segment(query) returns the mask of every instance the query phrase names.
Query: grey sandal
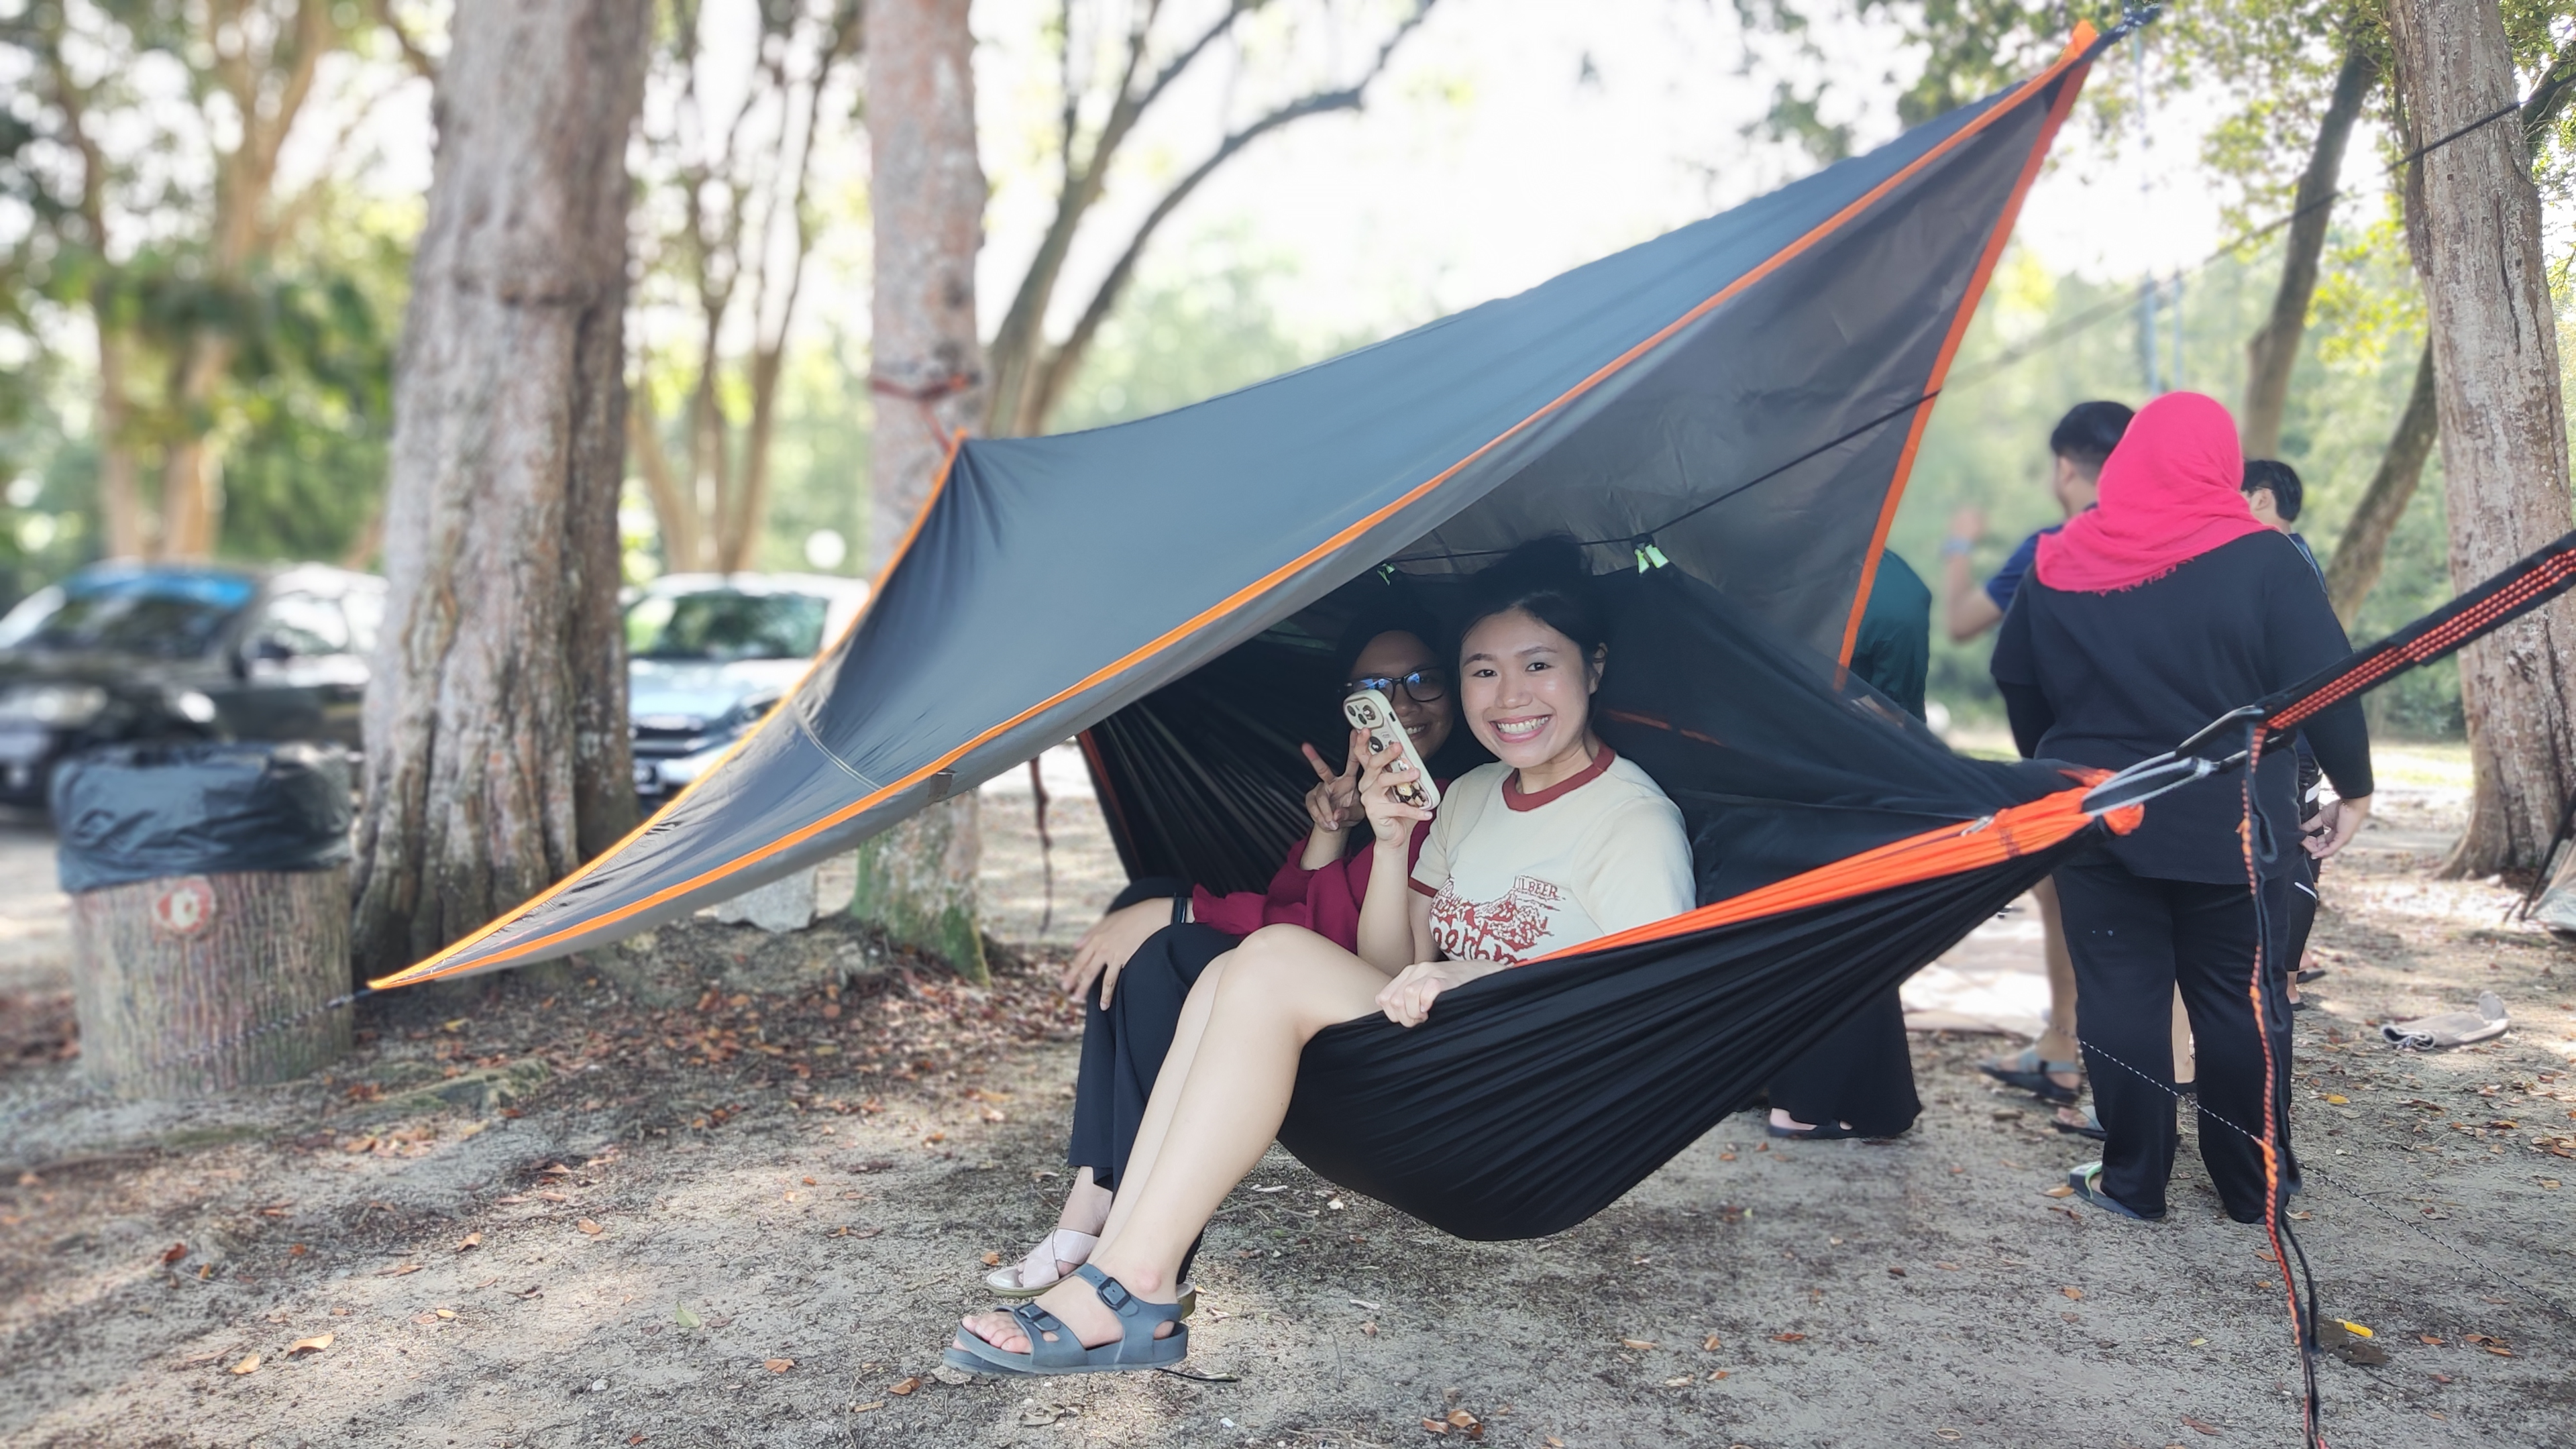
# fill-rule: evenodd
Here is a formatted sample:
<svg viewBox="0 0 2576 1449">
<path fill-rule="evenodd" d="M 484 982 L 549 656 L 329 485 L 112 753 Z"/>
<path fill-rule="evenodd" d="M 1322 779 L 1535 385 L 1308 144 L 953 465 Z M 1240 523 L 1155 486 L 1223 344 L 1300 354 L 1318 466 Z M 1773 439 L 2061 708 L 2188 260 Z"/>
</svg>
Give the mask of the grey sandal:
<svg viewBox="0 0 2576 1449">
<path fill-rule="evenodd" d="M 961 1329 L 942 1357 L 946 1364 L 972 1372 L 1047 1376 L 1171 1367 L 1186 1358 L 1188 1333 L 1177 1304 L 1151 1303 L 1136 1297 L 1115 1280 L 1086 1262 L 1073 1270 L 1121 1320 L 1122 1336 L 1118 1342 L 1086 1348 L 1067 1324 L 1033 1302 L 1020 1303 L 1008 1310 L 1031 1343 L 1027 1353 L 1008 1353 Z M 1169 1337 L 1155 1337 L 1155 1330 L 1167 1322 L 1174 1326 Z"/>
</svg>

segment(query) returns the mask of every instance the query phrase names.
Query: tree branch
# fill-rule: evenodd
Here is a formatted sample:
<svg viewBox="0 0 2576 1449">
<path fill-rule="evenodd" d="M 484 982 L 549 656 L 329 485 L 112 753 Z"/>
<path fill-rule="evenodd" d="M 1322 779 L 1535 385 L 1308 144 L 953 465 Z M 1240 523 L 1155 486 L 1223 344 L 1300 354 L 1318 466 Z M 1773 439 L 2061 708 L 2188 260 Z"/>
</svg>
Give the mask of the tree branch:
<svg viewBox="0 0 2576 1449">
<path fill-rule="evenodd" d="M 1019 416 L 1028 425 L 1015 431 L 1039 432 L 1081 364 L 1095 336 L 1123 292 L 1153 234 L 1194 190 L 1237 154 L 1264 135 L 1312 115 L 1363 108 L 1367 89 L 1383 73 L 1399 45 L 1427 16 L 1437 0 L 1422 0 L 1381 46 L 1367 71 L 1349 87 L 1311 94 L 1272 111 L 1227 136 L 1207 158 L 1173 185 L 1142 221 L 1062 345 L 1052 350 L 1040 365 Z"/>
<path fill-rule="evenodd" d="M 438 61 L 424 50 L 395 14 L 394 0 L 372 0 L 371 10 L 378 23 L 392 38 L 404 62 L 415 75 L 434 84 L 438 77 Z"/>
</svg>

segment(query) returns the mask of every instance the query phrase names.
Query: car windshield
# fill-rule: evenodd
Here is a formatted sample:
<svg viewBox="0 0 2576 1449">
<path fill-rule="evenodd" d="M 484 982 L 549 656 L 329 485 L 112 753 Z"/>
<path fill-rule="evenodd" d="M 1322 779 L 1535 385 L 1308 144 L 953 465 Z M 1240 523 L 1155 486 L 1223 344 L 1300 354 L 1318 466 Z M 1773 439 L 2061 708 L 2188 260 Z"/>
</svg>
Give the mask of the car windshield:
<svg viewBox="0 0 2576 1449">
<path fill-rule="evenodd" d="M 256 589 L 252 581 L 235 575 L 187 570 L 72 579 L 30 598 L 0 626 L 0 646 L 49 651 L 111 652 L 163 658 L 187 658 L 204 654 L 228 623 L 249 603 Z"/>
<path fill-rule="evenodd" d="M 687 594 L 647 596 L 631 607 L 626 616 L 630 656 L 641 659 L 727 662 L 739 660 L 807 658 L 820 648 L 828 602 L 820 597 L 794 594 L 748 594 L 725 590 Z"/>
</svg>

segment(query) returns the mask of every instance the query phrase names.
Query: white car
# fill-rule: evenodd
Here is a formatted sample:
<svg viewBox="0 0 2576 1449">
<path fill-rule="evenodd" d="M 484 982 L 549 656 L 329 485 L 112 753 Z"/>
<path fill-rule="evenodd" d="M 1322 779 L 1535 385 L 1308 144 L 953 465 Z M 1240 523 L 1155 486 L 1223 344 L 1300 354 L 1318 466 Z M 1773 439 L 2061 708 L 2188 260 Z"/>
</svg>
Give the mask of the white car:
<svg viewBox="0 0 2576 1449">
<path fill-rule="evenodd" d="M 817 653 L 844 634 L 868 595 L 865 582 L 826 574 L 670 574 L 632 593 L 624 609 L 629 662 L 629 708 L 635 789 L 648 813 L 703 773 L 791 690 Z"/>
</svg>

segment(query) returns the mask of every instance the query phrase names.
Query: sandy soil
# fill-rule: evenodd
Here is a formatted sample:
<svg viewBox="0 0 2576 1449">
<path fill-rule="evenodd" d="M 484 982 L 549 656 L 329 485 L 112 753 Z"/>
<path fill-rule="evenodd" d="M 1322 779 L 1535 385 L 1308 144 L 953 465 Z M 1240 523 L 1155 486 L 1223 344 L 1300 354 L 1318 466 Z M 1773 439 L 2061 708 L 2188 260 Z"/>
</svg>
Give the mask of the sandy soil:
<svg viewBox="0 0 2576 1449">
<path fill-rule="evenodd" d="M 1431 1442 L 1425 1418 L 1463 1413 L 1490 1444 L 2006 1445 L 2296 1443 L 2298 1364 L 2261 1233 L 2224 1222 L 2187 1146 L 2168 1223 L 2117 1223 L 2043 1194 L 2082 1153 L 2029 1100 L 1993 1089 L 1967 1065 L 1997 1037 L 1917 1035 L 1925 1119 L 1902 1141 L 1768 1147 L 1752 1114 L 1734 1117 L 1599 1219 L 1546 1242 L 1484 1245 L 1451 1241 L 1273 1156 L 1229 1202 L 1209 1237 L 1191 1367 L 1203 1376 L 948 1384 L 933 1375 L 948 1324 L 974 1306 L 983 1253 L 1019 1254 L 1051 1217 L 1077 1019 L 1026 963 L 969 992 L 835 923 L 787 938 L 695 921 L 595 959 L 367 1002 L 360 1049 L 322 1078 L 191 1106 L 50 1101 L 70 1080 L 58 898 L 40 889 L 45 839 L 25 824 L 0 830 L 0 1185 L 0 1442 L 30 1445 L 1386 1445 Z M 2329 975 L 2299 1023 L 2299 1126 L 2311 1168 L 2299 1231 L 2329 1313 L 2371 1326 L 2385 1365 L 2319 1364 L 2329 1429 L 2339 1445 L 2571 1443 L 2575 1263 L 2576 951 L 2505 919 L 2509 888 L 2428 878 L 2466 783 L 2455 756 L 2389 756 L 2383 818 L 2327 883 Z M 1054 807 L 1057 944 L 1085 923 L 1117 875 L 1089 800 L 1065 790 Z M 1023 776 L 986 797 L 1003 934 L 1034 943 L 1041 905 Z M 2377 1044 L 2373 1022 L 2463 1004 L 2482 988 L 2504 995 L 2518 1024 L 2500 1043 L 2416 1058 Z"/>
</svg>

